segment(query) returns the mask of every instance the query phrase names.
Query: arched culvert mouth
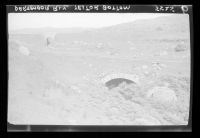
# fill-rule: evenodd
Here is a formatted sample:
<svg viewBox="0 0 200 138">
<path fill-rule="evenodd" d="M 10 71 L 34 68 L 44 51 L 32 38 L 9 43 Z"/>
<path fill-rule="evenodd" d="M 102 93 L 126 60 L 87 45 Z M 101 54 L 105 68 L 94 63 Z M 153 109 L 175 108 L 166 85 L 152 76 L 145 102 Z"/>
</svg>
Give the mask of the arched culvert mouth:
<svg viewBox="0 0 200 138">
<path fill-rule="evenodd" d="M 129 79 L 123 78 L 116 78 L 112 79 L 106 82 L 105 85 L 109 90 L 110 90 L 117 87 L 121 84 L 123 83 L 130 84 L 137 84 L 135 82 Z"/>
</svg>

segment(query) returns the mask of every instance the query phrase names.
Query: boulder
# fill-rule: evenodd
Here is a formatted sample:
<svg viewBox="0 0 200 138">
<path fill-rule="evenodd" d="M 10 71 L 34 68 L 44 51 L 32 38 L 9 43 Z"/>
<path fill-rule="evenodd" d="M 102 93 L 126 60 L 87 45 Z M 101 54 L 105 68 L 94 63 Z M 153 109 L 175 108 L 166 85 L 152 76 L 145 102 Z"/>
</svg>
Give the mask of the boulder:
<svg viewBox="0 0 200 138">
<path fill-rule="evenodd" d="M 20 46 L 19 48 L 19 52 L 23 54 L 24 55 L 29 56 L 30 54 L 30 52 L 28 48 L 24 46 Z"/>
</svg>

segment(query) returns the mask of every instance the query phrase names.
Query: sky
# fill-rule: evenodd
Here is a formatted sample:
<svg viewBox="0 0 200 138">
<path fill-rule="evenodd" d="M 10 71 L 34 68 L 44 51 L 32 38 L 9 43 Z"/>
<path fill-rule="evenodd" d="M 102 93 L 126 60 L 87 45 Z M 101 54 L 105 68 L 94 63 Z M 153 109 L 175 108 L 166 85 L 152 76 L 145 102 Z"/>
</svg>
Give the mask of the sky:
<svg viewBox="0 0 200 138">
<path fill-rule="evenodd" d="M 157 13 L 159 14 L 145 13 L 9 13 L 8 16 L 8 30 L 17 30 L 27 28 L 40 28 L 45 27 L 66 28 L 76 27 L 87 28 L 99 28 L 109 26 L 134 21 L 140 19 L 145 19 L 154 18 L 162 16 L 167 16 L 170 14 L 165 14 Z"/>
</svg>

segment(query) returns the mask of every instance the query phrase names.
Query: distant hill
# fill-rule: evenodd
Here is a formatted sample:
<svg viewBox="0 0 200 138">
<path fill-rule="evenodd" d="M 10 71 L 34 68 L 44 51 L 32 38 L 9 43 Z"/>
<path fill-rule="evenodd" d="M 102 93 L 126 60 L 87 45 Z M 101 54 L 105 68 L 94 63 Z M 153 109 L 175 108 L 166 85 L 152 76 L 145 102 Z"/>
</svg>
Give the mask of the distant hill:
<svg viewBox="0 0 200 138">
<path fill-rule="evenodd" d="M 148 32 L 149 31 L 153 31 L 156 29 L 162 31 L 160 30 L 167 31 L 182 32 L 183 30 L 187 30 L 189 26 L 189 18 L 186 17 L 186 15 L 170 15 L 172 16 L 156 17 L 158 18 L 148 19 L 143 19 L 137 20 L 133 22 L 128 23 L 124 23 L 122 24 L 109 27 L 104 28 L 101 30 L 111 32 L 109 31 L 115 32 L 119 32 L 136 31 L 141 32 L 139 31 L 144 31 Z"/>
<path fill-rule="evenodd" d="M 60 34 L 56 35 L 61 41 L 78 40 L 93 41 L 97 40 L 108 41 L 121 41 L 125 40 L 125 41 L 129 40 L 148 39 L 163 39 L 167 38 L 170 39 L 189 38 L 189 17 L 188 19 L 186 15 L 171 15 L 173 16 L 157 17 L 159 18 L 150 19 L 146 19 L 138 20 L 131 22 L 102 28 L 84 31 L 78 34 L 71 34 L 69 35 L 64 33 Z"/>
<path fill-rule="evenodd" d="M 15 33 L 20 34 L 20 33 L 24 34 L 29 33 L 34 34 L 34 33 L 57 32 L 56 38 L 60 41 L 73 41 L 77 40 L 84 41 L 95 41 L 99 40 L 106 41 L 116 41 L 121 40 L 119 41 L 128 40 L 148 39 L 165 38 L 171 39 L 180 38 L 188 38 L 189 34 L 189 16 L 185 15 L 175 14 L 175 15 L 159 17 L 151 19 L 142 19 L 127 23 L 96 29 L 86 28 L 51 28 L 51 27 L 32 29 L 24 29 L 12 32 L 9 33 Z"/>
<path fill-rule="evenodd" d="M 51 32 L 64 33 L 79 33 L 83 31 L 88 30 L 87 28 L 57 28 L 49 27 L 46 27 L 42 28 L 28 28 L 17 30 L 13 30 L 9 32 L 12 34 L 39 34 L 47 32 Z"/>
</svg>

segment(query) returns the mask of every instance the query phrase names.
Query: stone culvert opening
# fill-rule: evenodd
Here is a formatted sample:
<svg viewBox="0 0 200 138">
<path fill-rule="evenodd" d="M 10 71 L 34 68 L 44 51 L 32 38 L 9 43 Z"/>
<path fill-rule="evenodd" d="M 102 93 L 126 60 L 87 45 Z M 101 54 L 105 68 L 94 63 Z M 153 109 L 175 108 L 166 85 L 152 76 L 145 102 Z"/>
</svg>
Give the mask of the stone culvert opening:
<svg viewBox="0 0 200 138">
<path fill-rule="evenodd" d="M 140 86 L 139 77 L 137 75 L 131 74 L 119 73 L 116 73 L 108 75 L 101 79 L 101 80 L 105 87 L 106 87 L 112 92 L 118 92 L 123 95 L 124 98 L 127 99 L 132 99 L 133 95 L 134 97 L 138 95 L 140 95 Z"/>
<path fill-rule="evenodd" d="M 121 86 L 119 85 L 123 83 L 128 84 L 137 84 L 135 82 L 129 79 L 123 78 L 115 78 L 113 79 L 112 79 L 106 82 L 105 85 L 109 90 L 110 90 L 119 86 Z"/>
</svg>

